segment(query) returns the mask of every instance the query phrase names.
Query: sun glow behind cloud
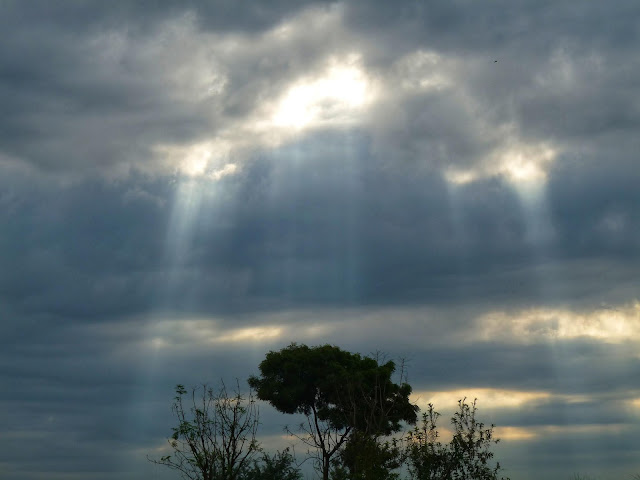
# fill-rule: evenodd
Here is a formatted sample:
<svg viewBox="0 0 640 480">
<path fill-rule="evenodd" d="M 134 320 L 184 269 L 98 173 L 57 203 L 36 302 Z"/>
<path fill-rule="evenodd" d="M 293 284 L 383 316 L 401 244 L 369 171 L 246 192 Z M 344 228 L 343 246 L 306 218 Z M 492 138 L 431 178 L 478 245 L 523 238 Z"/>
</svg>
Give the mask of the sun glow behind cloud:
<svg viewBox="0 0 640 480">
<path fill-rule="evenodd" d="M 173 166 L 180 173 L 188 177 L 206 177 L 217 180 L 225 176 L 235 173 L 238 166 L 230 161 L 231 146 L 227 141 L 217 139 L 213 141 L 207 141 L 183 145 L 170 145 L 160 144 L 155 147 L 155 152 L 162 160 L 165 164 Z"/>
<path fill-rule="evenodd" d="M 413 400 L 422 410 L 426 410 L 430 403 L 434 405 L 436 409 L 446 407 L 451 408 L 452 402 L 458 399 L 467 398 L 470 402 L 474 399 L 480 399 L 483 408 L 489 409 L 500 408 L 517 408 L 526 404 L 551 398 L 551 394 L 547 392 L 530 392 L 489 388 L 472 388 L 468 389 L 463 389 L 433 392 L 425 391 L 414 392 L 413 396 Z"/>
<path fill-rule="evenodd" d="M 461 389 L 437 391 L 420 391 L 414 392 L 411 398 L 414 403 L 418 405 L 423 412 L 429 408 L 429 404 L 433 405 L 435 410 L 442 415 L 440 432 L 444 441 L 450 440 L 452 432 L 446 421 L 457 409 L 456 401 L 465 398 L 468 404 L 476 400 L 479 413 L 479 418 L 489 427 L 492 417 L 502 414 L 507 410 L 514 410 L 521 411 L 529 409 L 534 410 L 548 408 L 547 404 L 563 404 L 567 406 L 590 403 L 598 397 L 585 394 L 561 394 L 548 391 L 525 391 L 491 388 L 465 388 Z M 527 426 L 511 425 L 502 425 L 495 427 L 494 432 L 497 438 L 513 441 L 526 441 L 544 437 L 551 437 L 555 435 L 573 435 L 577 434 L 592 435 L 611 433 L 618 433 L 628 426 L 619 423 L 601 424 L 592 424 L 587 423 L 571 425 L 531 425 Z M 640 400 L 628 402 L 632 408 L 639 408 Z"/>
<path fill-rule="evenodd" d="M 342 124 L 353 122 L 366 105 L 373 101 L 373 94 L 371 84 L 363 71 L 358 65 L 358 55 L 349 55 L 342 61 L 332 59 L 324 72 L 315 78 L 306 78 L 296 82 L 276 103 L 276 107 L 271 120 L 274 126 L 284 128 L 292 128 L 299 130 L 322 124 Z"/>
<path fill-rule="evenodd" d="M 276 103 L 274 111 L 270 121 L 276 127 L 288 129 L 292 128 L 298 131 L 316 126 L 328 125 L 333 126 L 349 124 L 356 121 L 367 105 L 373 102 L 375 97 L 372 84 L 360 66 L 358 54 L 349 55 L 342 60 L 331 59 L 326 69 L 316 77 L 305 78 L 295 82 Z"/>
<path fill-rule="evenodd" d="M 285 86 L 280 96 L 257 105 L 251 114 L 213 133 L 210 140 L 187 144 L 157 144 L 154 150 L 162 165 L 175 168 L 186 177 L 207 177 L 217 180 L 225 176 L 234 174 L 240 168 L 239 164 L 249 153 L 262 148 L 276 148 L 315 128 L 343 128 L 352 126 L 364 121 L 368 108 L 375 103 L 380 87 L 364 70 L 358 53 L 342 56 L 331 56 L 320 71 L 294 80 Z"/>
<path fill-rule="evenodd" d="M 177 97 L 196 105 L 212 120 L 210 134 L 195 142 L 159 142 L 153 149 L 157 163 L 163 168 L 176 169 L 185 176 L 209 176 L 215 179 L 234 173 L 244 159 L 257 150 L 275 148 L 314 128 L 340 128 L 358 124 L 379 95 L 379 85 L 363 66 L 363 55 L 355 50 L 345 52 L 339 39 L 345 34 L 344 9 L 337 5 L 329 8 L 306 8 L 258 36 L 233 33 L 213 33 L 200 30 L 193 15 L 187 15 L 165 32 L 157 33 L 158 43 L 164 44 L 169 37 L 174 58 L 182 59 L 173 69 L 168 69 L 169 85 Z M 259 76 L 244 79 L 244 83 L 233 82 L 229 73 L 238 68 L 268 73 L 279 64 L 281 51 L 300 50 L 300 58 L 290 64 L 283 64 L 277 73 L 287 72 L 278 82 L 266 89 Z M 312 62 L 304 52 L 307 42 L 313 37 L 330 39 Z M 166 63 L 168 59 L 151 41 L 142 52 Z M 234 109 L 236 100 L 241 103 L 240 114 Z"/>
<path fill-rule="evenodd" d="M 235 344 L 245 346 L 260 344 L 266 348 L 270 345 L 291 338 L 302 339 L 312 343 L 325 336 L 331 327 L 311 323 L 307 324 L 290 325 L 285 323 L 250 324 L 240 327 L 229 326 L 220 319 L 212 317 L 192 318 L 170 318 L 160 315 L 147 321 L 146 332 L 141 344 L 135 342 L 126 348 L 143 348 L 151 351 L 166 350 L 174 351 L 207 349 L 213 346 L 227 346 Z M 124 332 L 136 330 L 136 321 L 122 327 Z"/>
<path fill-rule="evenodd" d="M 445 178 L 454 185 L 462 185 L 483 178 L 498 175 L 504 177 L 518 190 L 526 193 L 545 183 L 547 179 L 547 172 L 558 153 L 557 149 L 547 143 L 531 144 L 519 141 L 511 133 L 506 132 L 505 140 L 482 162 L 476 166 L 468 168 L 460 168 L 452 167 L 445 170 Z"/>
<path fill-rule="evenodd" d="M 589 338 L 608 343 L 618 343 L 630 341 L 640 342 L 640 303 L 636 302 L 616 308 L 604 308 L 583 312 L 575 312 L 567 309 L 539 308 L 528 309 L 515 312 L 499 311 L 490 312 L 480 317 L 477 321 L 477 326 L 480 336 L 485 340 L 499 341 L 504 340 L 512 342 L 525 343 L 541 341 L 585 338 Z"/>
<path fill-rule="evenodd" d="M 207 34 L 199 31 L 188 18 L 180 26 L 182 35 L 193 39 L 184 45 L 198 51 L 197 62 L 183 66 L 182 71 L 199 72 L 197 77 L 213 79 L 209 82 L 192 83 L 189 75 L 180 75 L 174 83 L 177 89 L 188 91 L 201 90 L 210 103 L 216 121 L 208 139 L 186 144 L 161 144 L 155 149 L 164 164 L 176 166 L 182 174 L 189 176 L 209 176 L 215 180 L 233 174 L 241 168 L 243 160 L 257 150 L 276 148 L 320 128 L 341 129 L 357 126 L 376 128 L 374 115 L 402 104 L 402 99 L 414 95 L 446 95 L 462 99 L 470 115 L 475 116 L 476 106 L 460 77 L 469 68 L 466 62 L 441 55 L 436 51 L 419 49 L 402 56 L 385 73 L 366 68 L 366 50 L 341 51 L 330 45 L 320 54 L 319 61 L 310 63 L 286 77 L 271 91 L 254 92 L 248 87 L 250 93 L 256 93 L 254 105 L 239 116 L 218 117 L 225 109 L 224 97 L 232 91 L 228 73 L 238 57 L 250 63 L 242 67 L 260 69 L 263 64 L 277 63 L 273 56 L 283 49 L 296 48 L 310 33 L 327 38 L 346 34 L 342 8 L 309 9 L 277 25 L 260 36 L 256 50 L 256 38 L 241 35 Z M 445 169 L 445 176 L 454 185 L 493 175 L 502 175 L 521 190 L 545 181 L 548 166 L 557 152 L 548 145 L 531 145 L 518 141 L 511 127 L 505 127 L 509 132 L 492 133 L 497 139 L 494 152 L 469 167 L 450 167 Z M 195 44 L 210 46 L 204 50 Z M 253 58 L 259 51 L 264 56 Z M 488 133 L 495 126 L 487 126 Z"/>
<path fill-rule="evenodd" d="M 510 441 L 524 441 L 533 440 L 539 438 L 553 438 L 561 435 L 576 436 L 600 437 L 603 435 L 618 435 L 626 430 L 631 429 L 630 425 L 624 424 L 591 424 L 569 425 L 549 425 L 522 427 L 508 426 L 496 427 L 494 431 L 497 438 Z"/>
</svg>

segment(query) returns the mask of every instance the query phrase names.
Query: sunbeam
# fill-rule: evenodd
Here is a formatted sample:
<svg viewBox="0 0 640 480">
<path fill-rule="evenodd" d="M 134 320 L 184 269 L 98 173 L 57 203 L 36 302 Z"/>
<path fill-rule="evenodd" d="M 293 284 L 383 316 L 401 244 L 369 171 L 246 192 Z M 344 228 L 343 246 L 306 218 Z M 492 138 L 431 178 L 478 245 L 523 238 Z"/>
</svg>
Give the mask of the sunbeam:
<svg viewBox="0 0 640 480">
<path fill-rule="evenodd" d="M 172 336 L 158 328 L 166 322 L 167 312 L 180 311 L 189 300 L 188 286 L 185 282 L 187 278 L 186 274 L 193 266 L 194 259 L 192 255 L 193 239 L 200 225 L 205 191 L 214 187 L 215 180 L 201 174 L 207 169 L 208 152 L 199 150 L 197 156 L 185 159 L 184 168 L 185 174 L 177 177 L 173 194 L 173 200 L 166 230 L 163 269 L 163 281 L 155 295 L 149 314 L 143 322 L 143 335 L 140 346 L 140 360 L 137 366 L 138 378 L 134 395 L 130 403 L 138 409 L 130 412 L 127 429 L 129 434 L 150 431 L 153 426 L 152 408 L 147 408 L 140 411 L 140 407 L 157 402 L 159 383 L 158 379 L 164 374 L 168 358 L 166 354 L 173 342 Z M 185 326 L 179 322 L 178 330 Z"/>
<path fill-rule="evenodd" d="M 200 213 L 203 194 L 204 182 L 200 179 L 185 179 L 180 181 L 176 188 L 175 197 L 167 231 L 166 247 L 169 271 L 175 272 L 188 263 L 189 249 Z"/>
<path fill-rule="evenodd" d="M 465 2 L 462 9 L 445 2 L 290 1 L 261 2 L 203 1 L 106 2 L 98 0 L 62 2 L 0 1 L 0 275 L 0 404 L 7 414 L 0 433 L 0 477 L 21 480 L 170 478 L 172 471 L 149 470 L 145 454 L 170 455 L 171 415 L 172 386 L 237 380 L 243 392 L 267 353 L 291 344 L 334 345 L 354 353 L 400 359 L 423 411 L 430 399 L 444 410 L 454 410 L 459 396 L 477 397 L 481 415 L 505 441 L 505 475 L 516 480 L 567 480 L 573 473 L 608 480 L 640 474 L 640 298 L 638 294 L 640 263 L 640 68 L 639 1 Z M 267 411 L 259 435 L 267 453 L 283 442 L 278 436 L 287 417 Z M 334 458 L 345 460 L 353 444 L 345 440 Z"/>
</svg>

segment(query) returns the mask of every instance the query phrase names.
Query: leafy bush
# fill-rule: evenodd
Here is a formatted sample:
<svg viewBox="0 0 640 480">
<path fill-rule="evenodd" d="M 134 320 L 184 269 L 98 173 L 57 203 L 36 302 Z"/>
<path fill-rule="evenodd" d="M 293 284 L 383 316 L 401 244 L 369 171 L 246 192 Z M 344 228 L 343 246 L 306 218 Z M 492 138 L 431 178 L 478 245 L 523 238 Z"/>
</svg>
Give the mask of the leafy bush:
<svg viewBox="0 0 640 480">
<path fill-rule="evenodd" d="M 333 462 L 331 474 L 331 480 L 396 480 L 400 478 L 399 474 L 392 471 L 401 467 L 403 462 L 403 452 L 396 440 L 384 441 L 376 437 L 358 432 L 352 434 L 343 448 Z"/>
<path fill-rule="evenodd" d="M 431 403 L 422 417 L 422 424 L 407 434 L 406 438 L 407 444 L 406 453 L 411 480 L 498 480 L 498 474 L 501 469 L 499 462 L 493 467 L 490 462 L 494 455 L 491 449 L 492 445 L 498 443 L 499 439 L 494 439 L 493 431 L 494 425 L 486 429 L 484 424 L 476 420 L 476 400 L 470 405 L 463 399 L 458 401 L 458 409 L 451 420 L 454 432 L 451 441 L 447 444 L 440 442 L 437 421 L 440 416 Z"/>
<path fill-rule="evenodd" d="M 290 453 L 288 448 L 281 452 L 277 452 L 271 456 L 264 452 L 260 461 L 255 460 L 253 465 L 249 468 L 241 475 L 240 480 L 302 480 L 302 475 L 299 469 L 295 463 L 294 457 Z"/>
</svg>

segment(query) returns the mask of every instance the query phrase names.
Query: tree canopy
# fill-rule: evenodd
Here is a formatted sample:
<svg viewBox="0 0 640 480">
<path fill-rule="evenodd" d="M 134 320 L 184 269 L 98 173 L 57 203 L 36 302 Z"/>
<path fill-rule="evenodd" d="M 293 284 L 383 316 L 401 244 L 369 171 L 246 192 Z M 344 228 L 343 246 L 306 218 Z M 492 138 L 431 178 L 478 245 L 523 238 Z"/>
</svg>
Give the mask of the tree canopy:
<svg viewBox="0 0 640 480">
<path fill-rule="evenodd" d="M 406 383 L 396 384 L 391 380 L 396 368 L 393 360 L 380 365 L 376 359 L 345 351 L 336 346 L 326 345 L 311 347 L 304 345 L 292 344 L 282 350 L 269 352 L 259 366 L 262 375 L 249 377 L 249 384 L 256 392 L 259 399 L 268 401 L 281 412 L 290 414 L 297 413 L 317 415 L 318 420 L 329 422 L 332 427 L 340 429 L 349 427 L 370 433 L 389 434 L 399 430 L 403 421 L 414 425 L 417 419 L 417 407 L 409 402 L 411 387 Z"/>
<path fill-rule="evenodd" d="M 407 382 L 394 383 L 392 377 L 396 369 L 395 363 L 390 361 L 380 364 L 377 359 L 345 351 L 333 345 L 311 346 L 292 344 L 279 351 L 270 351 L 259 365 L 260 375 L 249 377 L 249 384 L 256 392 L 258 398 L 269 402 L 279 411 L 290 414 L 299 413 L 306 415 L 309 421 L 307 426 L 301 426 L 305 435 L 302 439 L 306 444 L 319 450 L 323 478 L 328 478 L 330 459 L 354 431 L 375 437 L 399 431 L 403 422 L 415 424 L 418 408 L 409 401 L 411 387 Z"/>
<path fill-rule="evenodd" d="M 302 473 L 289 449 L 268 453 L 262 449 L 256 437 L 259 421 L 256 398 L 270 402 L 277 410 L 289 414 L 301 414 L 306 417 L 297 431 L 286 430 L 307 446 L 307 458 L 313 459 L 324 480 L 397 480 L 406 475 L 412 480 L 500 480 L 501 464 L 493 463 L 494 425 L 487 427 L 476 419 L 476 400 L 468 404 L 465 397 L 458 402 L 458 410 L 451 419 L 452 437 L 449 443 L 441 442 L 436 423 L 439 416 L 432 404 L 422 416 L 422 423 L 399 438 L 396 434 L 405 423 L 415 425 L 419 408 L 408 400 L 412 389 L 406 381 L 404 361 L 397 370 L 395 362 L 383 360 L 382 355 L 364 356 L 329 345 L 311 346 L 292 344 L 282 350 L 269 352 L 259 366 L 261 376 L 251 376 L 248 381 L 252 389 L 246 394 L 241 394 L 238 382 L 234 392 L 228 392 L 223 382 L 217 390 L 204 385 L 189 392 L 178 384 L 172 408 L 179 422 L 168 441 L 173 453 L 151 461 L 178 471 L 188 480 L 301 480 Z"/>
</svg>

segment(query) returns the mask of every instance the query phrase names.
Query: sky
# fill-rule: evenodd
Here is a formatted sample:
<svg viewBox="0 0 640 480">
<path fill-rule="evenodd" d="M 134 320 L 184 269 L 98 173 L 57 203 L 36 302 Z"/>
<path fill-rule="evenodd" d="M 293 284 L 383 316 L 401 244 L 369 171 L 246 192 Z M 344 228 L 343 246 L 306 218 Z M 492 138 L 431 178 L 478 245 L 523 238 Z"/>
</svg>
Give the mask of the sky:
<svg viewBox="0 0 640 480">
<path fill-rule="evenodd" d="M 304 2 L 300 1 L 1 1 L 0 8 L 0 478 L 11 480 L 178 478 L 145 459 L 163 454 L 174 422 L 170 410 L 174 385 L 245 381 L 268 352 L 293 343 L 330 344 L 365 355 L 380 352 L 393 359 L 405 359 L 416 403 L 424 408 L 431 401 L 446 419 L 460 397 L 478 398 L 478 418 L 497 427 L 497 457 L 512 480 L 567 479 L 577 473 L 605 480 L 640 474 L 640 157 L 640 5 L 637 1 L 587 2 L 560 0 Z M 262 404 L 261 440 L 270 449 L 291 444 L 281 429 L 292 420 Z"/>
</svg>

